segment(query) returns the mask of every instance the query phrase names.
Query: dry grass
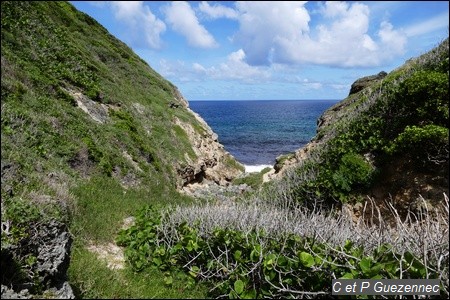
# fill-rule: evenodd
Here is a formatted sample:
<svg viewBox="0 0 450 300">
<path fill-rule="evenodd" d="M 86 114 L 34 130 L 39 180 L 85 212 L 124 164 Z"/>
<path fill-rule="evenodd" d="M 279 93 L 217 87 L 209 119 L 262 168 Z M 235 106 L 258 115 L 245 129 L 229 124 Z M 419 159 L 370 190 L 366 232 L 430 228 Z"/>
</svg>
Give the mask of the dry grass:
<svg viewBox="0 0 450 300">
<path fill-rule="evenodd" d="M 395 257 L 399 262 L 399 275 L 401 279 L 409 271 L 402 264 L 405 255 L 408 251 L 426 267 L 426 279 L 431 274 L 439 274 L 439 278 L 447 294 L 449 289 L 448 263 L 449 259 L 449 203 L 448 196 L 444 193 L 442 203 L 431 210 L 427 209 L 425 199 L 422 210 L 408 213 L 406 218 L 401 217 L 393 206 L 389 205 L 392 216 L 386 217 L 376 206 L 373 200 L 369 198 L 365 204 L 360 218 L 355 222 L 349 214 L 344 211 L 340 212 L 325 212 L 319 209 L 313 210 L 307 210 L 303 207 L 290 204 L 271 203 L 255 200 L 251 203 L 202 204 L 202 205 L 177 207 L 170 214 L 166 214 L 161 224 L 165 236 L 160 242 L 169 246 L 176 244 L 179 238 L 174 230 L 181 222 L 186 222 L 199 230 L 199 235 L 208 238 L 216 228 L 224 228 L 238 230 L 247 233 L 262 230 L 268 234 L 260 237 L 258 242 L 263 248 L 271 242 L 274 238 L 283 243 L 283 237 L 291 233 L 302 237 L 306 237 L 327 245 L 331 257 L 337 256 L 358 262 L 362 258 L 352 257 L 342 251 L 342 246 L 350 239 L 355 245 L 363 247 L 365 256 L 371 256 L 376 249 L 385 244 L 390 244 Z M 281 285 L 275 288 L 282 295 L 310 297 L 318 294 L 305 291 L 290 291 Z M 225 247 L 222 254 L 216 258 L 218 263 L 226 265 L 228 269 L 238 268 L 227 258 L 232 256 Z M 205 270 L 201 275 L 205 280 L 218 275 L 211 270 Z M 196 257 L 184 267 L 194 266 Z M 262 257 L 260 262 L 255 262 L 254 270 L 262 263 Z M 320 265 L 316 271 L 320 271 Z"/>
</svg>

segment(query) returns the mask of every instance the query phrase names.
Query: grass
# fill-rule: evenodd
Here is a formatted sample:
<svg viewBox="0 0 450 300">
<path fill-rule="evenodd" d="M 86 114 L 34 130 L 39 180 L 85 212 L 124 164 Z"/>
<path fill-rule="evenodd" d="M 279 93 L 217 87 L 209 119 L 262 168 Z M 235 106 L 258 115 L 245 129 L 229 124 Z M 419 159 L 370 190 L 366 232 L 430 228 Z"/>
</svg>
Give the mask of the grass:
<svg viewBox="0 0 450 300">
<path fill-rule="evenodd" d="M 1 76 L 2 204 L 8 205 L 11 213 L 27 202 L 38 206 L 42 220 L 55 216 L 68 224 L 75 240 L 69 282 L 82 289 L 81 296 L 106 298 L 123 297 L 161 298 L 181 296 L 200 298 L 201 290 L 192 294 L 180 293 L 174 281 L 173 287 L 160 285 L 162 274 L 154 271 L 149 278 L 138 275 L 135 280 L 127 270 L 119 274 L 101 267 L 96 258 L 84 249 L 88 242 L 113 242 L 124 218 L 132 215 L 144 205 L 150 203 L 171 204 L 189 203 L 193 200 L 176 192 L 176 165 L 186 163 L 185 152 L 196 158 L 184 129 L 174 124 L 176 118 L 194 127 L 197 132 L 206 132 L 190 111 L 184 108 L 178 97 L 179 93 L 173 85 L 157 73 L 122 42 L 115 38 L 93 19 L 77 10 L 68 2 L 3 2 L 1 24 L 2 41 Z M 78 107 L 74 96 L 81 93 L 96 108 L 107 107 L 108 114 L 103 123 L 98 123 Z M 51 205 L 57 204 L 69 209 L 60 214 L 58 210 L 52 211 L 40 203 L 41 199 L 48 199 Z M 11 221 L 14 226 L 30 226 L 17 218 Z M 120 290 L 123 282 L 127 282 L 131 288 Z M 181 105 L 173 109 L 169 106 L 174 102 Z M 232 169 L 234 161 L 230 158 L 227 162 Z M 5 215 L 2 208 L 2 223 Z"/>
<path fill-rule="evenodd" d="M 87 246 L 92 243 L 99 244 L 113 243 L 118 232 L 122 226 L 124 218 L 134 215 L 143 206 L 147 204 L 167 205 L 172 204 L 183 204 L 193 202 L 193 200 L 174 191 L 168 191 L 166 187 L 157 184 L 158 180 L 147 185 L 145 189 L 124 189 L 114 178 L 104 176 L 96 176 L 72 189 L 71 193 L 79 200 L 70 228 L 75 240 L 72 246 L 71 262 L 69 270 L 69 280 L 75 288 L 78 297 L 87 298 L 103 298 L 107 299 L 122 298 L 205 298 L 207 288 L 202 285 L 196 285 L 186 289 L 186 283 L 175 274 L 171 274 L 174 279 L 173 283 L 169 285 L 164 282 L 165 273 L 157 270 L 148 270 L 143 273 L 134 273 L 128 266 L 122 270 L 112 270 L 107 267 L 105 262 L 87 250 Z"/>
<path fill-rule="evenodd" d="M 239 170 L 242 172 L 246 171 L 245 170 L 245 166 L 238 162 L 230 155 L 226 155 L 223 162 L 224 164 L 230 166 L 235 169 Z"/>
<path fill-rule="evenodd" d="M 263 183 L 263 178 L 264 174 L 265 174 L 271 170 L 272 169 L 268 167 L 266 168 L 265 168 L 259 172 L 254 172 L 245 174 L 245 176 L 239 177 L 233 180 L 233 184 L 238 185 L 242 184 L 246 184 L 250 186 L 254 189 L 258 189 Z"/>
<path fill-rule="evenodd" d="M 182 147 L 183 146 L 187 148 L 186 145 L 190 145 L 189 137 L 188 136 L 186 132 L 182 127 L 178 125 L 174 125 L 173 130 L 177 139 L 174 140 L 174 144 L 178 147 Z M 194 160 L 197 159 L 197 156 L 192 148 L 185 152 L 189 155 L 190 159 Z"/>
<path fill-rule="evenodd" d="M 152 204 L 167 205 L 193 202 L 192 199 L 168 188 L 163 184 L 158 184 L 158 182 L 162 182 L 162 178 L 154 178 L 155 182 L 147 182 L 145 188 L 135 188 L 125 189 L 113 178 L 104 175 L 94 177 L 84 183 L 79 185 L 71 190 L 72 193 L 78 201 L 71 228 L 72 232 L 77 238 L 86 239 L 91 239 L 102 242 L 112 242 L 119 229 L 122 225 L 122 220 L 127 217 L 134 215 L 141 207 L 147 204 Z"/>
<path fill-rule="evenodd" d="M 208 288 L 204 285 L 197 285 L 191 288 L 187 288 L 184 280 L 180 279 L 174 274 L 173 279 L 173 283 L 169 285 L 164 281 L 165 273 L 157 270 L 148 270 L 144 273 L 136 273 L 128 268 L 113 271 L 106 266 L 106 263 L 100 260 L 92 253 L 85 249 L 84 245 L 76 241 L 72 247 L 72 259 L 69 271 L 69 277 L 73 285 L 77 297 L 85 298 L 104 299 L 119 299 L 142 298 L 149 299 L 153 298 L 160 299 L 164 298 L 171 299 L 204 299 Z"/>
</svg>

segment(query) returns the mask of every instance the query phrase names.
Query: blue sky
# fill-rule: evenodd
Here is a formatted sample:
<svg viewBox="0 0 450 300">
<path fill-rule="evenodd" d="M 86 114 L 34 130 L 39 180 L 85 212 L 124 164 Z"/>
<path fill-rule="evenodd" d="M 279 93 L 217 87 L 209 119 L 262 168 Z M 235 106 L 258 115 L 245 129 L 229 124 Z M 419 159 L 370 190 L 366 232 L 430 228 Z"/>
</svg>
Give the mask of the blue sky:
<svg viewBox="0 0 450 300">
<path fill-rule="evenodd" d="M 436 46 L 449 35 L 449 1 L 371 1 L 355 2 L 249 1 L 227 2 L 215 1 L 163 1 L 70 1 L 74 6 L 94 18 L 112 34 L 129 46 L 154 69 L 177 86 L 187 100 L 257 100 L 280 99 L 342 99 L 347 96 L 351 85 L 358 78 L 384 71 L 389 72 L 403 64 L 408 59 L 422 54 Z"/>
</svg>

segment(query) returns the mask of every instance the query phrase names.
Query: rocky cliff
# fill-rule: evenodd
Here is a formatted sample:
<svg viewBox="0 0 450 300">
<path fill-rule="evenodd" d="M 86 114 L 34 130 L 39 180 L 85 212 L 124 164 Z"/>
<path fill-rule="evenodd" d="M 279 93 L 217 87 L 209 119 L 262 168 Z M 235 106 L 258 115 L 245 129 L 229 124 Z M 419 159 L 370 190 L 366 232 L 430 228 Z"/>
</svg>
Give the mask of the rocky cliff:
<svg viewBox="0 0 450 300">
<path fill-rule="evenodd" d="M 197 118 L 198 122 L 202 124 L 203 131 L 199 132 L 195 130 L 192 124 L 175 119 L 175 123 L 181 127 L 186 132 L 190 142 L 193 146 L 193 150 L 197 158 L 194 160 L 187 156 L 185 164 L 178 167 L 177 171 L 181 180 L 179 186 L 182 188 L 194 183 L 213 183 L 224 186 L 228 185 L 232 180 L 244 171 L 244 167 L 231 156 L 218 141 L 218 137 L 201 117 L 196 113 L 191 110 L 189 111 Z"/>
<path fill-rule="evenodd" d="M 176 88 L 175 100 L 183 105 L 181 106 L 195 117 L 196 124 L 192 122 L 187 122 L 175 117 L 174 124 L 180 126 L 186 134 L 192 147 L 195 156 L 191 157 L 185 153 L 185 161 L 176 165 L 176 170 L 179 177 L 177 181 L 177 186 L 180 190 L 194 183 L 198 184 L 211 183 L 226 186 L 236 177 L 243 173 L 244 167 L 241 163 L 237 162 L 232 155 L 225 150 L 223 146 L 218 141 L 218 137 L 200 115 L 190 109 L 188 103 Z M 172 108 L 177 108 L 175 104 L 171 104 Z"/>
<path fill-rule="evenodd" d="M 366 88 L 383 79 L 387 74 L 386 72 L 382 71 L 378 73 L 379 74 L 364 77 L 357 80 L 351 85 L 351 88 L 349 94 L 350 95 L 354 94 Z"/>
</svg>

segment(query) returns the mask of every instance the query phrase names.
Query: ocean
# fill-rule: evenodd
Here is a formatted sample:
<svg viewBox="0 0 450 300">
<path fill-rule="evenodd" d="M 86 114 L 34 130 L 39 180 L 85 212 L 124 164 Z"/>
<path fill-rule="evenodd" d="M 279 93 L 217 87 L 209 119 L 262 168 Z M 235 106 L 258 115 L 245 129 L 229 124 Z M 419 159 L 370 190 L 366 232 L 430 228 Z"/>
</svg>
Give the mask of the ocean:
<svg viewBox="0 0 450 300">
<path fill-rule="evenodd" d="M 240 162 L 245 165 L 247 172 L 257 171 L 267 166 L 273 165 L 277 156 L 295 151 L 308 143 L 316 135 L 317 120 L 324 111 L 339 101 L 337 100 L 267 100 L 255 101 L 190 101 L 189 105 L 191 109 L 199 114 L 218 135 L 220 143 Z"/>
</svg>

